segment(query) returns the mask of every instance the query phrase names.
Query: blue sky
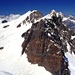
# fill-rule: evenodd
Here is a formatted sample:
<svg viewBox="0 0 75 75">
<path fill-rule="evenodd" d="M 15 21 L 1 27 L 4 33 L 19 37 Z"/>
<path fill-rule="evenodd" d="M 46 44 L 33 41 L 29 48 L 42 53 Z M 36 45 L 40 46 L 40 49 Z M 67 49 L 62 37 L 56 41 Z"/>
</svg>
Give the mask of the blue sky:
<svg viewBox="0 0 75 75">
<path fill-rule="evenodd" d="M 75 15 L 75 0 L 0 0 L 0 15 L 4 15 L 15 14 L 23 14 L 29 10 L 37 10 L 41 11 L 44 15 L 48 13 L 53 9 L 54 9 L 59 12 L 59 11 L 65 14 L 66 15 L 71 15 L 69 14 L 74 15 Z"/>
</svg>

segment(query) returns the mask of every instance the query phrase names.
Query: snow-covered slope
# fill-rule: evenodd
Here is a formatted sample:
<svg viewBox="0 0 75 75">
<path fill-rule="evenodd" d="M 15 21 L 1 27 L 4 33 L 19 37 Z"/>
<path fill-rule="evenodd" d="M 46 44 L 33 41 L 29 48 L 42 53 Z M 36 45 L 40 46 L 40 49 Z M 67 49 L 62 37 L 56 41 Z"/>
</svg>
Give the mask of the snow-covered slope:
<svg viewBox="0 0 75 75">
<path fill-rule="evenodd" d="M 28 23 L 28 22 L 24 24 L 22 22 L 24 19 L 25 21 L 25 18 L 33 12 L 29 11 L 27 13 L 19 17 L 18 19 L 14 20 L 11 21 L 3 24 L 0 24 L 0 75 L 50 75 L 52 74 L 44 69 L 46 68 L 38 66 L 37 64 L 33 65 L 29 63 L 26 57 L 26 54 L 25 54 L 21 56 L 21 52 L 22 50 L 21 45 L 24 40 L 21 36 L 22 34 L 23 33 L 27 30 L 32 26 L 32 23 Z M 21 27 L 17 28 L 17 25 L 20 24 L 21 22 Z M 3 27 L 7 25 L 9 25 L 8 27 L 4 28 Z"/>
<path fill-rule="evenodd" d="M 10 21 L 6 23 L 0 24 L 0 26 L 1 28 L 6 25 L 10 25 L 10 27 L 13 26 L 11 27 L 15 27 L 19 24 L 23 22 L 22 21 L 26 19 L 29 14 L 30 16 L 31 11 L 28 11 L 27 13 L 21 16 L 15 20 Z"/>
<path fill-rule="evenodd" d="M 71 55 L 68 51 L 65 55 L 68 59 L 69 63 L 70 74 L 73 75 L 75 75 L 75 55 L 72 53 Z"/>
<path fill-rule="evenodd" d="M 1 71 L 0 71 L 0 75 L 14 75 L 10 73 L 9 72 Z"/>
</svg>

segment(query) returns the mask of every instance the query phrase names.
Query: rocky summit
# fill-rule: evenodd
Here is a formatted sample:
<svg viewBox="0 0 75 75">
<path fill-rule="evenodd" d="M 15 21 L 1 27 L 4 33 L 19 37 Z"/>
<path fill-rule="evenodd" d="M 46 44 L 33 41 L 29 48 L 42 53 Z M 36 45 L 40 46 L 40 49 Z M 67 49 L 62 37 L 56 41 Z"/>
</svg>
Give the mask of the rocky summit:
<svg viewBox="0 0 75 75">
<path fill-rule="evenodd" d="M 41 18 L 43 17 L 41 16 L 43 16 L 41 12 L 36 10 L 33 10 L 30 15 L 26 17 L 26 18 L 23 22 L 24 25 L 26 22 L 32 23 L 37 20 Z"/>
<path fill-rule="evenodd" d="M 75 35 L 74 31 L 67 27 L 62 21 L 63 18 L 61 14 L 56 12 L 56 11 L 53 10 L 50 14 L 49 13 L 50 19 L 48 16 L 48 18 L 46 17 L 42 18 L 38 21 L 34 23 L 33 22 L 31 28 L 24 33 L 22 34 L 22 38 L 23 36 L 25 40 L 24 41 L 22 44 L 22 55 L 25 52 L 27 55 L 28 61 L 33 64 L 38 64 L 39 66 L 43 66 L 43 67 L 54 75 L 70 75 L 70 71 L 68 67 L 68 60 L 66 56 L 65 55 L 66 52 L 72 53 L 73 51 L 75 54 L 75 39 L 72 37 L 75 36 Z M 69 45 L 70 51 L 68 48 Z M 33 18 L 33 15 L 32 16 Z"/>
</svg>

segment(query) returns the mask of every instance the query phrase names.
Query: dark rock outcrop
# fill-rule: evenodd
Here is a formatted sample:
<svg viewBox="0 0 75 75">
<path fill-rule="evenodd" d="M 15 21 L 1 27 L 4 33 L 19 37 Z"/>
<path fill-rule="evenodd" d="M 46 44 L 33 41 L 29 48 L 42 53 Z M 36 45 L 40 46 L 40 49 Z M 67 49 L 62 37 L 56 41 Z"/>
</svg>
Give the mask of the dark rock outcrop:
<svg viewBox="0 0 75 75">
<path fill-rule="evenodd" d="M 0 47 L 0 50 L 4 49 L 4 47 Z"/>
<path fill-rule="evenodd" d="M 30 14 L 30 20 L 33 24 L 34 21 L 40 19 L 38 18 L 42 18 L 42 13 L 39 11 L 34 11 L 34 12 Z"/>
<path fill-rule="evenodd" d="M 21 22 L 17 27 L 17 28 L 21 27 Z"/>
<path fill-rule="evenodd" d="M 3 28 L 6 28 L 10 25 L 5 25 L 7 26 L 3 26 Z"/>
<path fill-rule="evenodd" d="M 55 15 L 53 15 L 51 19 L 46 19 L 46 18 L 42 20 L 38 21 L 40 22 L 33 23 L 31 28 L 26 32 L 22 34 L 22 38 L 23 36 L 25 40 L 24 41 L 22 44 L 22 49 L 23 47 L 22 54 L 25 52 L 27 55 L 28 61 L 32 63 L 33 64 L 38 64 L 40 66 L 44 66 L 46 70 L 50 71 L 53 75 L 70 75 L 70 72 L 68 68 L 68 60 L 65 56 L 65 52 L 69 51 L 67 49 L 67 42 L 68 44 L 72 44 L 75 42 L 71 42 L 71 36 L 74 35 L 74 32 L 62 23 L 62 19 L 60 15 L 58 17 Z"/>
<path fill-rule="evenodd" d="M 7 20 L 3 20 L 2 23 L 4 23 L 9 22 Z"/>
</svg>

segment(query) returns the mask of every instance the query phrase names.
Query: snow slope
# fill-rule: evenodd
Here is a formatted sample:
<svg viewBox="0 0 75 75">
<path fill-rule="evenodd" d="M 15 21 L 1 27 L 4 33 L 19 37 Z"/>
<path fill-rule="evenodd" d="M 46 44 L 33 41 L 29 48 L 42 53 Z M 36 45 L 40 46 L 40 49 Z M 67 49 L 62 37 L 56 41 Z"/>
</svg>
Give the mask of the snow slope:
<svg viewBox="0 0 75 75">
<path fill-rule="evenodd" d="M 14 75 L 10 73 L 9 72 L 1 71 L 0 71 L 0 75 Z"/>
<path fill-rule="evenodd" d="M 75 55 L 74 54 L 70 54 L 68 51 L 65 55 L 68 59 L 69 63 L 69 67 L 70 73 L 71 75 L 75 75 Z"/>
<path fill-rule="evenodd" d="M 70 51 L 70 46 L 68 42 L 67 45 L 68 52 L 65 53 L 65 57 L 67 58 L 68 63 L 68 67 L 70 71 L 70 73 L 71 75 L 75 75 L 75 55 L 72 51 L 72 54 L 70 53 L 71 49 Z"/>
<path fill-rule="evenodd" d="M 31 11 L 30 11 L 25 14 L 19 17 L 18 19 L 14 20 L 11 21 L 3 24 L 0 24 L 0 47 L 4 47 L 4 49 L 0 50 L 0 75 L 50 75 L 52 74 L 44 69 L 46 68 L 36 65 L 38 64 L 32 65 L 34 64 L 29 63 L 26 57 L 26 54 L 25 54 L 21 56 L 21 53 L 22 49 L 21 45 L 24 40 L 21 36 L 22 34 L 23 33 L 31 27 L 32 23 L 28 23 L 23 25 L 22 23 L 21 26 L 22 27 L 16 28 L 16 26 L 20 23 L 29 15 L 30 15 Z M 6 25 L 9 25 L 9 27 L 5 28 L 2 27 Z"/>
</svg>

